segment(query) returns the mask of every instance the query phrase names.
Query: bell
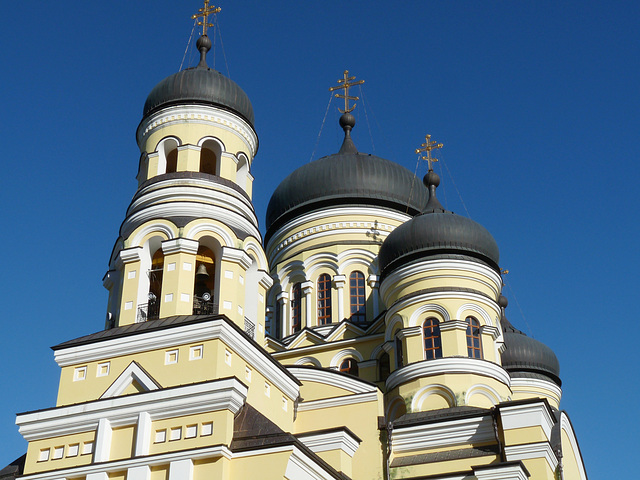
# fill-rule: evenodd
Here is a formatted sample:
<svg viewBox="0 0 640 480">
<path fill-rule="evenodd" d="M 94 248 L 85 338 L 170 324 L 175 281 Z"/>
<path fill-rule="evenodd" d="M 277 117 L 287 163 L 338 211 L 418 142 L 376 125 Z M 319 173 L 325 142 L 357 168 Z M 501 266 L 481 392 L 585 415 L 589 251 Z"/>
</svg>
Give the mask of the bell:
<svg viewBox="0 0 640 480">
<path fill-rule="evenodd" d="M 201 263 L 197 269 L 196 274 L 196 278 L 200 281 L 206 281 L 209 277 L 209 275 L 207 271 L 205 263 Z"/>
</svg>

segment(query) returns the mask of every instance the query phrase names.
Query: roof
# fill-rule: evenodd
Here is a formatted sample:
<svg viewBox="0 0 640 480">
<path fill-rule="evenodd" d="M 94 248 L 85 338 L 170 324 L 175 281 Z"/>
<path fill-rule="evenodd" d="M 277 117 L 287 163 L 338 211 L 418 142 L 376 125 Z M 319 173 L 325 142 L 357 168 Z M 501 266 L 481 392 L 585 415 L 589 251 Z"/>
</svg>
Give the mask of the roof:
<svg viewBox="0 0 640 480">
<path fill-rule="evenodd" d="M 164 79 L 153 88 L 146 100 L 143 111 L 144 117 L 164 107 L 179 104 L 197 104 L 214 105 L 237 114 L 244 118 L 253 128 L 254 122 L 254 114 L 252 106 L 246 93 L 233 81 L 219 72 L 208 67 L 206 63 L 206 53 L 211 47 L 211 42 L 205 34 L 197 41 L 197 46 L 201 53 L 201 59 L 198 66 L 180 71 Z"/>
<path fill-rule="evenodd" d="M 308 163 L 297 169 L 284 179 L 274 192 L 267 207 L 266 222 L 266 241 L 287 221 L 309 212 L 332 206 L 369 205 L 389 208 L 405 214 L 414 215 L 422 210 L 427 200 L 427 191 L 409 170 L 394 162 L 372 155 L 358 152 L 349 133 L 356 120 L 349 114 L 345 114 L 352 118 L 346 123 L 342 121 L 345 132 L 345 139 L 339 152 Z"/>
</svg>

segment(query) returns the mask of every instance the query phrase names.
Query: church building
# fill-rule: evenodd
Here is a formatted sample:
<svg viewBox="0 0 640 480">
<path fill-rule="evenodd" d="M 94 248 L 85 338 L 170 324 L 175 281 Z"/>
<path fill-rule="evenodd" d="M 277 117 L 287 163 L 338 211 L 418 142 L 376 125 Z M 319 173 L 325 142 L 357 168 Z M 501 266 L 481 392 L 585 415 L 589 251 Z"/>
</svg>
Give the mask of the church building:
<svg viewBox="0 0 640 480">
<path fill-rule="evenodd" d="M 200 63 L 161 80 L 148 94 L 136 135 L 140 153 L 137 172 L 138 185 L 119 230 L 104 279 L 109 295 L 104 329 L 52 347 L 61 374 L 56 405 L 17 415 L 16 424 L 29 445 L 26 454 L 0 472 L 0 480 L 239 480 L 392 480 L 587 480 L 577 439 L 567 413 L 560 408 L 562 394 L 559 362 L 551 349 L 520 331 L 507 320 L 498 245 L 489 231 L 475 221 L 446 210 L 438 200 L 439 176 L 432 170 L 433 152 L 443 146 L 427 136 L 421 148 L 430 169 L 422 182 L 400 164 L 359 151 L 350 135 L 356 124 L 349 88 L 359 83 L 347 71 L 334 89 L 345 104 L 339 122 L 345 137 L 333 154 L 302 165 L 277 186 L 269 202 L 263 239 L 252 201 L 252 167 L 259 145 L 251 101 L 238 84 L 207 65 L 209 16 L 218 10 L 206 1 L 197 15 L 204 32 L 197 41 Z"/>
</svg>

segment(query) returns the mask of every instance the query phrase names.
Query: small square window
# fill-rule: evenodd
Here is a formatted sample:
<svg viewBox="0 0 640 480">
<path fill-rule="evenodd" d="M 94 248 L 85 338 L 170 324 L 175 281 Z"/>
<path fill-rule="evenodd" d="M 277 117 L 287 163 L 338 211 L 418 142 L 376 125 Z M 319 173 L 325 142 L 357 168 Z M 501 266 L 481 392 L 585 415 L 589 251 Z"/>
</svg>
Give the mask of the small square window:
<svg viewBox="0 0 640 480">
<path fill-rule="evenodd" d="M 102 363 L 98 364 L 97 369 L 97 376 L 100 377 L 104 376 L 108 376 L 108 375 L 110 371 L 110 362 L 104 362 L 106 363 Z"/>
<path fill-rule="evenodd" d="M 185 438 L 193 438 L 197 436 L 197 425 L 189 425 L 186 427 L 185 434 Z"/>
<path fill-rule="evenodd" d="M 282 399 L 282 407 L 285 412 L 287 411 L 288 407 L 288 405 L 287 398 L 283 396 Z"/>
<path fill-rule="evenodd" d="M 265 382 L 264 389 L 265 396 L 270 397 L 270 387 L 269 383 Z"/>
<path fill-rule="evenodd" d="M 83 455 L 90 454 L 93 452 L 93 444 L 95 444 L 91 441 L 92 442 L 84 442 L 82 449 L 82 453 Z"/>
<path fill-rule="evenodd" d="M 68 446 L 67 453 L 67 457 L 74 457 L 78 455 L 79 451 L 79 444 L 72 444 Z"/>
<path fill-rule="evenodd" d="M 176 441 L 181 439 L 182 437 L 182 427 L 175 427 L 170 429 L 170 435 L 169 440 L 172 441 Z"/>
<path fill-rule="evenodd" d="M 245 379 L 248 381 L 246 382 L 251 382 L 252 370 L 247 366 L 245 370 Z"/>
<path fill-rule="evenodd" d="M 87 370 L 87 366 L 82 366 L 84 367 L 76 367 L 74 371 L 74 381 L 81 381 L 86 379 Z"/>
<path fill-rule="evenodd" d="M 49 459 L 50 453 L 50 449 L 48 448 L 46 449 L 41 449 L 39 454 L 38 461 L 42 462 L 44 461 L 48 461 Z"/>
<path fill-rule="evenodd" d="M 155 434 L 155 438 L 154 442 L 157 443 L 162 443 L 166 441 L 166 429 L 162 429 L 160 430 L 156 430 Z"/>
<path fill-rule="evenodd" d="M 232 361 L 232 353 L 227 350 L 225 350 L 225 363 L 230 366 Z"/>
<path fill-rule="evenodd" d="M 203 345 L 196 345 L 198 346 L 194 346 L 190 347 L 190 360 L 195 360 L 202 359 L 203 357 Z"/>
<path fill-rule="evenodd" d="M 165 352 L 165 365 L 174 364 L 178 363 L 178 356 L 179 352 L 176 348 L 175 350 L 170 350 Z"/>
<path fill-rule="evenodd" d="M 201 436 L 209 436 L 213 434 L 213 422 L 207 422 L 202 424 L 201 429 Z"/>
<path fill-rule="evenodd" d="M 64 455 L 64 446 L 58 446 L 56 447 L 55 448 L 54 446 L 52 459 L 56 460 L 57 459 L 62 459 Z"/>
</svg>

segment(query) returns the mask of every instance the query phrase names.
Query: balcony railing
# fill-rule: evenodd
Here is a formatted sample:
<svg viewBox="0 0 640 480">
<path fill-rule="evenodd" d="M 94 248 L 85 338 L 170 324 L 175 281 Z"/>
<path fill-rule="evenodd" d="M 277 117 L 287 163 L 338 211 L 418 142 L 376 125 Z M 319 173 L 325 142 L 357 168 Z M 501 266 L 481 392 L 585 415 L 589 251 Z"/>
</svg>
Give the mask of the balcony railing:
<svg viewBox="0 0 640 480">
<path fill-rule="evenodd" d="M 255 339 L 255 323 L 252 322 L 249 318 L 245 317 L 244 320 L 244 329 L 245 333 L 253 339 Z"/>
<path fill-rule="evenodd" d="M 219 313 L 219 308 L 218 304 L 213 302 L 213 299 L 207 301 L 201 298 L 194 296 L 193 311 L 193 315 L 210 315 Z"/>
<path fill-rule="evenodd" d="M 145 322 L 149 320 L 155 320 L 159 318 L 159 302 L 155 301 L 157 302 L 152 302 L 138 306 L 138 309 L 136 322 L 139 323 Z"/>
</svg>

